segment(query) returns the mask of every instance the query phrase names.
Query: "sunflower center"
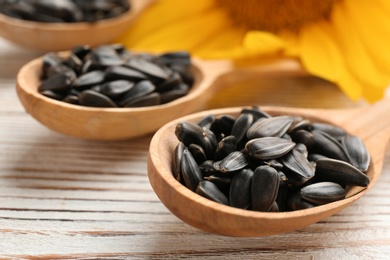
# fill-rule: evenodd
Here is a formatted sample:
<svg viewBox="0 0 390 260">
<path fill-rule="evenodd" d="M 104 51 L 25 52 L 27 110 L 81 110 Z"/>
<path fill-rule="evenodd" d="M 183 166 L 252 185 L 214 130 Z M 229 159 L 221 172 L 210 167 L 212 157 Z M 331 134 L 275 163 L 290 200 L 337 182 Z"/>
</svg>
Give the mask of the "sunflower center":
<svg viewBox="0 0 390 260">
<path fill-rule="evenodd" d="M 216 0 L 217 4 L 226 9 L 234 21 L 240 25 L 242 25 L 251 30 L 259 30 L 275 32 L 283 30 L 290 30 L 294 31 L 299 29 L 302 25 L 323 19 L 327 19 L 329 16 L 335 3 L 341 0 L 298 0 L 239 0 Z"/>
</svg>

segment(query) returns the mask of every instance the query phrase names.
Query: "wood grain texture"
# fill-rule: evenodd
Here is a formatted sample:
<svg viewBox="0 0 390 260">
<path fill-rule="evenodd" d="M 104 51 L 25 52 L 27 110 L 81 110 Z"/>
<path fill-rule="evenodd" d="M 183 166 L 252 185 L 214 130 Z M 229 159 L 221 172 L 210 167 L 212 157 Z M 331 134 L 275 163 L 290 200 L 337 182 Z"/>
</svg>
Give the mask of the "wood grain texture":
<svg viewBox="0 0 390 260">
<path fill-rule="evenodd" d="M 208 234 L 191 227 L 176 218 L 165 208 L 151 189 L 147 176 L 146 164 L 150 136 L 130 141 L 112 142 L 86 141 L 57 134 L 46 128 L 26 114 L 19 102 L 15 92 L 15 78 L 18 70 L 24 63 L 42 54 L 15 47 L 0 39 L 0 259 L 157 259 L 176 258 L 200 259 L 388 259 L 390 252 L 390 154 L 386 153 L 383 171 L 378 182 L 366 195 L 350 207 L 333 216 L 300 230 L 285 234 L 258 238 L 234 238 Z M 254 83 L 242 87 L 234 86 L 223 91 L 209 102 L 208 108 L 226 106 L 232 102 L 240 105 L 246 102 L 257 104 L 315 107 L 342 107 L 359 106 L 347 99 L 334 87 L 321 82 L 313 82 L 313 87 L 298 87 L 287 84 L 285 89 L 259 88 L 258 92 L 264 95 L 255 96 Z"/>
</svg>

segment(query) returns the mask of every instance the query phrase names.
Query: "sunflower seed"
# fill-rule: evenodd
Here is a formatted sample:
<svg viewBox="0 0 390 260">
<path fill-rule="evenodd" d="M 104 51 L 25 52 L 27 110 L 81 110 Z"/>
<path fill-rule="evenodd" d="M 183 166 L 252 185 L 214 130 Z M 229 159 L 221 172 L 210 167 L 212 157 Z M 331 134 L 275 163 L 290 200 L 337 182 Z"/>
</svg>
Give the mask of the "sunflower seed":
<svg viewBox="0 0 390 260">
<path fill-rule="evenodd" d="M 203 128 L 197 125 L 190 122 L 184 122 L 179 122 L 177 125 L 175 130 L 175 134 L 179 140 L 179 141 L 183 142 L 186 146 L 188 146 L 193 143 L 196 144 L 200 145 L 203 147 L 202 145 L 203 141 Z"/>
<path fill-rule="evenodd" d="M 303 199 L 300 192 L 295 192 L 289 196 L 287 200 L 289 208 L 292 210 L 299 210 L 312 208 L 316 206 L 316 205 Z"/>
<path fill-rule="evenodd" d="M 231 135 L 224 138 L 220 141 L 218 143 L 216 150 L 215 159 L 217 160 L 221 160 L 227 156 L 229 154 L 237 150 L 237 144 L 236 137 L 232 135 Z"/>
<path fill-rule="evenodd" d="M 113 47 L 108 45 L 103 45 L 105 46 L 100 46 L 94 49 L 91 53 L 91 59 L 93 64 L 97 66 L 102 68 L 112 66 L 119 66 L 124 65 L 125 61 L 121 58 Z"/>
<path fill-rule="evenodd" d="M 280 183 L 279 175 L 277 171 L 271 167 L 267 166 L 260 166 L 254 171 L 253 175 L 251 189 L 252 205 L 252 209 L 256 211 L 269 211 L 273 204 L 276 198 L 279 187 L 279 181 Z"/>
<path fill-rule="evenodd" d="M 70 94 L 71 95 L 67 95 L 62 101 L 63 101 L 70 104 L 79 104 L 79 99 L 78 95 L 74 95 Z"/>
<path fill-rule="evenodd" d="M 67 73 L 56 74 L 53 76 L 43 81 L 38 88 L 38 91 L 41 92 L 48 90 L 66 90 L 70 89 L 72 85 L 75 81 L 76 79 L 74 74 L 70 72 L 65 72 Z"/>
<path fill-rule="evenodd" d="M 293 121 L 290 127 L 287 132 L 289 133 L 300 130 L 306 130 L 310 128 L 311 127 L 311 123 L 310 120 L 306 119 L 302 119 L 301 117 L 292 117 Z"/>
<path fill-rule="evenodd" d="M 177 180 L 180 182 L 182 181 L 181 167 L 182 157 L 183 159 L 183 154 L 185 147 L 184 143 L 180 142 L 179 142 L 177 146 L 175 147 L 174 156 L 172 164 L 172 171 L 175 178 Z"/>
<path fill-rule="evenodd" d="M 82 92 L 81 92 L 79 96 L 79 102 L 81 105 L 93 107 L 117 107 L 115 103 L 108 97 L 100 93 L 93 90 L 86 90 Z"/>
<path fill-rule="evenodd" d="M 208 158 L 213 158 L 218 144 L 217 140 L 214 134 L 211 130 L 208 129 L 203 127 L 202 130 L 202 136 L 203 136 L 202 140 L 202 144 L 201 144 L 204 150 L 207 157 Z"/>
<path fill-rule="evenodd" d="M 279 212 L 279 210 L 280 212 L 279 207 L 276 201 L 274 201 L 269 211 L 270 212 Z"/>
<path fill-rule="evenodd" d="M 174 88 L 182 83 L 182 79 L 179 73 L 175 72 L 172 72 L 172 75 L 165 81 L 157 85 L 156 90 L 160 92 L 168 91 L 174 89 Z"/>
<path fill-rule="evenodd" d="M 231 135 L 235 136 L 238 144 L 244 143 L 247 139 L 246 140 L 246 135 L 248 130 L 254 122 L 254 118 L 252 114 L 248 113 L 242 113 L 235 121 L 232 128 L 231 133 Z"/>
<path fill-rule="evenodd" d="M 151 77 L 151 78 L 157 82 L 162 82 L 168 80 L 170 75 L 166 73 L 166 71 L 156 64 L 148 61 L 144 59 L 131 58 L 125 65 L 127 67 L 133 69 Z"/>
<path fill-rule="evenodd" d="M 146 80 L 147 76 L 144 74 L 138 71 L 128 68 L 120 66 L 111 66 L 113 67 L 109 67 L 105 70 L 106 78 L 109 80 L 128 80 L 137 82 L 142 80 Z"/>
<path fill-rule="evenodd" d="M 308 151 L 306 145 L 305 145 L 301 143 L 297 143 L 295 147 L 293 148 L 296 150 L 301 153 L 306 157 L 308 156 Z"/>
<path fill-rule="evenodd" d="M 134 83 L 126 80 L 115 80 L 117 81 L 113 81 L 103 84 L 100 88 L 99 92 L 111 98 L 117 98 L 123 95 L 127 92 L 134 87 Z"/>
<path fill-rule="evenodd" d="M 230 189 L 229 194 L 229 198 L 230 206 L 237 207 L 235 208 L 249 209 L 251 206 L 251 186 L 252 182 L 253 172 L 251 169 L 243 169 L 234 175 L 231 181 Z"/>
<path fill-rule="evenodd" d="M 242 152 L 236 151 L 231 153 L 223 159 L 215 164 L 213 165 L 218 165 L 217 167 L 220 172 L 224 173 L 228 173 L 236 171 L 244 168 L 244 167 L 248 165 L 248 161 L 246 157 Z"/>
<path fill-rule="evenodd" d="M 135 84 L 130 90 L 126 92 L 119 102 L 120 105 L 126 107 L 131 106 L 134 101 L 143 96 L 145 96 L 151 93 L 155 90 L 155 86 L 149 81 L 148 80 L 144 80 Z"/>
<path fill-rule="evenodd" d="M 212 122 L 216 119 L 215 115 L 211 114 L 209 114 L 198 121 L 197 124 L 198 125 L 202 127 L 208 128 L 209 129 Z"/>
<path fill-rule="evenodd" d="M 174 89 L 172 90 L 160 93 L 161 100 L 161 104 L 165 104 L 177 99 L 183 97 L 188 94 L 188 90 L 186 89 Z"/>
<path fill-rule="evenodd" d="M 294 179 L 301 180 L 305 182 L 314 176 L 315 172 L 315 165 L 311 164 L 307 159 L 305 155 L 295 149 L 293 149 L 293 150 L 284 156 L 279 159 L 281 163 L 282 163 L 284 167 L 290 170 L 291 171 L 288 172 L 292 174 Z"/>
<path fill-rule="evenodd" d="M 339 140 L 343 137 L 347 135 L 347 133 L 342 129 L 333 125 L 328 124 L 324 123 L 312 123 L 311 126 L 312 127 L 312 131 L 315 130 L 319 130 L 326 133 L 331 136 L 332 136 L 336 139 Z"/>
<path fill-rule="evenodd" d="M 332 182 L 319 182 L 303 187 L 301 190 L 301 197 L 305 200 L 310 202 L 316 205 L 321 205 L 340 200 L 345 198 L 346 192 L 343 187 L 336 183 Z"/>
<path fill-rule="evenodd" d="M 177 64 L 186 65 L 190 65 L 191 62 L 189 53 L 184 51 L 178 51 L 176 52 L 168 52 L 161 55 L 156 59 L 156 62 L 159 63 L 166 65 Z"/>
<path fill-rule="evenodd" d="M 290 137 L 291 135 L 293 141 L 297 143 L 301 143 L 305 145 L 309 151 L 311 151 L 315 144 L 315 142 L 314 137 L 312 133 L 306 130 L 300 129 L 290 134 Z"/>
<path fill-rule="evenodd" d="M 199 167 L 189 150 L 187 149 L 188 148 L 184 149 L 183 154 L 181 165 L 181 171 L 186 187 L 187 187 L 193 191 L 195 191 L 199 183 L 203 180 L 203 176 Z"/>
<path fill-rule="evenodd" d="M 341 185 L 354 185 L 366 187 L 369 184 L 370 180 L 366 175 L 355 167 L 350 164 L 340 160 L 330 159 L 320 159 L 316 161 L 316 168 L 315 175 L 324 180 L 327 181 L 335 182 Z"/>
<path fill-rule="evenodd" d="M 205 161 L 199 165 L 199 167 L 201 171 L 204 176 L 210 176 L 218 171 L 214 168 L 214 161 L 210 160 L 207 160 Z"/>
<path fill-rule="evenodd" d="M 222 176 L 216 175 L 218 174 L 214 174 L 209 176 L 204 177 L 204 181 L 205 180 L 209 181 L 215 184 L 221 192 L 227 195 L 229 194 L 229 190 L 232 179 L 228 177 L 225 176 L 227 175 Z"/>
<path fill-rule="evenodd" d="M 50 90 L 42 90 L 44 91 L 39 92 L 43 95 L 50 98 L 57 100 L 61 100 L 63 99 L 63 95 L 55 92 L 56 91 Z"/>
<path fill-rule="evenodd" d="M 353 165 L 360 170 L 364 172 L 368 170 L 369 165 L 370 161 L 370 157 L 365 145 L 360 138 L 350 135 L 345 135 L 341 140 L 341 142 L 350 159 L 351 164 Z"/>
<path fill-rule="evenodd" d="M 229 202 L 227 198 L 218 188 L 215 184 L 211 182 L 206 180 L 207 181 L 201 181 L 197 187 L 196 189 L 196 193 L 202 196 L 211 200 L 225 205 L 229 205 Z"/>
<path fill-rule="evenodd" d="M 314 153 L 311 153 L 307 155 L 309 156 L 307 157 L 309 161 L 313 161 L 315 162 L 320 159 L 325 158 L 325 159 L 328 158 L 330 158 L 323 155 Z"/>
<path fill-rule="evenodd" d="M 276 116 L 278 117 L 264 118 L 260 119 L 257 121 L 248 129 L 247 134 L 248 139 L 251 139 L 263 137 L 280 137 L 284 135 L 287 131 L 291 125 L 293 121 L 292 117 L 288 116 Z"/>
<path fill-rule="evenodd" d="M 247 113 L 252 114 L 254 118 L 254 122 L 261 118 L 268 118 L 273 117 L 264 111 L 259 110 L 258 107 L 254 107 L 252 108 L 246 108 L 241 111 L 241 113 Z"/>
<path fill-rule="evenodd" d="M 284 139 L 276 137 L 265 137 L 261 138 L 251 139 L 245 146 L 245 150 L 247 151 L 249 155 L 255 158 L 262 160 L 268 160 L 277 158 L 282 156 L 286 154 L 291 150 L 292 150 L 295 145 L 295 143 L 291 141 Z"/>
<path fill-rule="evenodd" d="M 190 144 L 188 147 L 189 150 L 198 164 L 200 164 L 207 160 L 207 158 L 204 150 L 200 145 L 196 144 Z"/>
<path fill-rule="evenodd" d="M 211 123 L 210 129 L 217 137 L 221 135 L 222 133 L 225 136 L 231 135 L 231 131 L 235 122 L 235 118 L 231 116 L 227 115 L 223 115 L 218 117 Z"/>
<path fill-rule="evenodd" d="M 274 159 L 270 159 L 272 160 L 264 161 L 265 164 L 278 170 L 282 169 L 283 168 L 283 164 L 281 164 L 278 160 Z"/>
<path fill-rule="evenodd" d="M 92 71 L 78 77 L 74 82 L 74 86 L 77 88 L 84 88 L 82 89 L 88 88 L 95 85 L 103 83 L 105 79 L 105 72 L 100 70 L 95 70 L 97 71 Z"/>
<path fill-rule="evenodd" d="M 287 185 L 288 181 L 289 181 L 288 178 L 284 173 L 285 172 L 279 171 L 278 172 L 280 181 L 280 185 Z"/>
<path fill-rule="evenodd" d="M 154 93 L 150 93 L 146 95 L 140 96 L 129 101 L 125 103 L 123 107 L 138 107 L 153 106 L 158 105 L 161 103 L 160 100 L 160 94 L 155 92 Z"/>
<path fill-rule="evenodd" d="M 314 130 L 312 131 L 314 142 L 313 151 L 331 158 L 341 160 L 346 162 L 350 161 L 348 156 L 344 149 L 338 141 L 330 135 L 325 132 L 318 130 Z"/>
</svg>

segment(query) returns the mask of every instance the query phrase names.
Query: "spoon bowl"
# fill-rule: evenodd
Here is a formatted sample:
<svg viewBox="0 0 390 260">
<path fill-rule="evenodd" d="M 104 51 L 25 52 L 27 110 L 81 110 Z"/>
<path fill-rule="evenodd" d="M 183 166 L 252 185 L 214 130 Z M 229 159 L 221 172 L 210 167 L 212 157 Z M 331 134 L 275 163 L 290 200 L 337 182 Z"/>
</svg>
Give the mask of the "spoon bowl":
<svg viewBox="0 0 390 260">
<path fill-rule="evenodd" d="M 136 18 L 146 7 L 152 3 L 152 0 L 131 0 L 131 9 L 127 12 L 119 16 L 113 18 L 101 20 L 93 23 L 82 22 L 72 23 L 49 23 L 29 21 L 15 18 L 0 14 L 0 35 L 12 42 L 27 48 L 43 51 L 56 51 L 67 50 L 79 45 L 85 45 L 96 46 L 102 44 L 108 43 L 118 37 L 127 29 Z"/>
<path fill-rule="evenodd" d="M 63 134 L 85 139 L 104 140 L 115 140 L 126 139 L 141 136 L 155 131 L 163 125 L 179 117 L 201 110 L 210 98 L 220 89 L 227 85 L 226 81 L 231 78 L 237 81 L 251 77 L 258 79 L 269 76 L 282 75 L 286 76 L 306 74 L 296 60 L 281 59 L 269 61 L 252 68 L 238 68 L 230 61 L 204 61 L 197 59 L 192 59 L 195 82 L 190 91 L 187 95 L 165 104 L 154 106 L 135 108 L 98 108 L 75 105 L 52 99 L 44 96 L 37 91 L 41 81 L 40 79 L 42 63 L 42 57 L 29 62 L 21 68 L 17 76 L 17 94 L 26 111 L 44 125 L 53 130 Z"/>
<path fill-rule="evenodd" d="M 199 229 L 212 233 L 231 236 L 264 236 L 288 232 L 302 228 L 334 214 L 347 207 L 360 198 L 372 188 L 377 181 L 381 172 L 385 150 L 390 134 L 390 118 L 381 116 L 390 110 L 390 100 L 384 100 L 376 104 L 350 109 L 309 109 L 274 107 L 262 107 L 261 109 L 272 115 L 294 115 L 309 119 L 314 122 L 321 122 L 333 124 L 344 129 L 349 133 L 360 137 L 365 144 L 371 156 L 371 163 L 367 172 L 371 183 L 366 187 L 353 187 L 348 191 L 345 199 L 313 208 L 288 212 L 261 212 L 239 209 L 217 203 L 202 197 L 185 187 L 173 177 L 171 168 L 175 147 L 179 143 L 174 131 L 179 121 L 187 121 L 196 122 L 208 114 L 221 115 L 230 115 L 237 117 L 242 109 L 241 107 L 219 109 L 201 112 L 183 117 L 173 121 L 160 128 L 153 137 L 150 146 L 148 164 L 148 174 L 151 185 L 157 195 L 163 203 L 172 213 L 185 222 Z"/>
</svg>

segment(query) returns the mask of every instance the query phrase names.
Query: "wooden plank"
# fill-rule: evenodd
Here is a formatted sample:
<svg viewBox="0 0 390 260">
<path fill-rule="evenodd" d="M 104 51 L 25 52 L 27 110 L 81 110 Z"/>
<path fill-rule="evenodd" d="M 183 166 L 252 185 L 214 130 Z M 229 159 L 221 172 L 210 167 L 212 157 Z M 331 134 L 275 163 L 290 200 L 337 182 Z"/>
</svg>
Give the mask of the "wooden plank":
<svg viewBox="0 0 390 260">
<path fill-rule="evenodd" d="M 219 236 L 206 233 L 189 226 L 171 214 L 159 200 L 151 188 L 148 180 L 146 167 L 148 148 L 151 136 L 119 142 L 104 142 L 88 141 L 61 135 L 46 128 L 26 114 L 15 93 L 15 77 L 21 65 L 42 54 L 16 47 L 0 38 L 0 259 L 123 259 L 127 258 L 144 259 L 180 258 L 197 259 L 357 259 L 387 259 L 390 254 L 390 171 L 390 153 L 386 154 L 383 172 L 376 186 L 365 196 L 350 207 L 333 216 L 300 230 L 275 236 L 254 238 L 236 238 Z M 265 101 L 296 106 L 300 104 L 329 107 L 354 106 L 342 96 L 321 102 L 305 100 L 314 93 L 318 93 L 322 87 L 317 87 L 311 93 L 303 87 L 294 92 L 290 87 L 284 95 L 282 89 L 274 90 L 282 97 L 278 100 L 274 97 Z M 254 97 L 260 93 L 255 89 L 243 94 L 237 86 L 233 86 L 210 102 L 210 107 L 223 106 L 229 99 L 238 105 L 253 100 L 263 102 L 266 96 L 273 94 L 269 88 L 261 90 L 263 98 Z M 338 91 L 331 88 L 324 92 L 326 96 L 337 95 Z"/>
</svg>

